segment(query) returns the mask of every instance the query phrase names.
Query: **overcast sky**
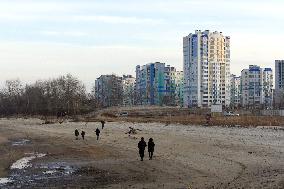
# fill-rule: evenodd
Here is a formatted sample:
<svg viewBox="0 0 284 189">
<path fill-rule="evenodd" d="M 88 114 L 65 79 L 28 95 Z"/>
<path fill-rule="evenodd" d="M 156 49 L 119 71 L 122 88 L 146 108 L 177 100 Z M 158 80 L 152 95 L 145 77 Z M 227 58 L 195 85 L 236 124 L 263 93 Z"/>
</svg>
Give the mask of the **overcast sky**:
<svg viewBox="0 0 284 189">
<path fill-rule="evenodd" d="M 144 64 L 156 61 L 165 62 L 182 70 L 182 38 L 197 29 L 204 30 L 220 31 L 231 37 L 231 72 L 238 75 L 242 69 L 247 68 L 249 64 L 257 64 L 264 67 L 271 67 L 274 71 L 274 59 L 284 59 L 284 0 L 278 0 L 161 0 L 60 0 L 0 0 L 0 63 L 1 67 L 0 82 L 14 78 L 19 78 L 25 82 L 32 82 L 38 79 L 52 78 L 63 74 L 70 73 L 82 80 L 89 88 L 99 75 L 115 73 L 120 74 L 135 74 L 135 65 Z"/>
</svg>

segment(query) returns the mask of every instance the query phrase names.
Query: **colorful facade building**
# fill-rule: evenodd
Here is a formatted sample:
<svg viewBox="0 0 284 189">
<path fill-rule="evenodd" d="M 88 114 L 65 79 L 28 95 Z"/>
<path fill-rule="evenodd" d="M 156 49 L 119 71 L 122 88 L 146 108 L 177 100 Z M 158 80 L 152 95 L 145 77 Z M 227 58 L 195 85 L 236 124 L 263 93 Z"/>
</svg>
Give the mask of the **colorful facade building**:
<svg viewBox="0 0 284 189">
<path fill-rule="evenodd" d="M 175 81 L 175 77 L 176 69 L 170 65 L 166 65 L 165 63 L 156 62 L 140 66 L 140 65 L 136 66 L 136 80 L 135 91 L 136 101 L 135 99 L 136 104 L 145 105 L 175 105 L 176 87 Z"/>
</svg>

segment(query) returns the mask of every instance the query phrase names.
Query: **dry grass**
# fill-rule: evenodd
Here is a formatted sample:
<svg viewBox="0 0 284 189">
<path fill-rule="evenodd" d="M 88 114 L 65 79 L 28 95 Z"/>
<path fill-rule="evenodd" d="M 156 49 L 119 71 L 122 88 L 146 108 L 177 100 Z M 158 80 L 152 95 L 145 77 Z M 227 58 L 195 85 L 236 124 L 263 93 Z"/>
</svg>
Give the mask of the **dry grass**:
<svg viewBox="0 0 284 189">
<path fill-rule="evenodd" d="M 169 108 L 171 107 L 164 108 L 160 108 L 145 107 L 141 108 L 123 109 L 115 108 L 105 109 L 99 112 L 95 115 L 90 115 L 86 117 L 81 116 L 78 121 L 93 122 L 104 120 L 109 122 L 120 121 L 134 122 L 139 123 L 158 122 L 167 124 L 176 123 L 174 124 L 195 125 L 207 125 L 206 114 L 211 111 L 207 109 L 199 109 Z M 254 126 L 252 127 L 261 126 L 284 126 L 284 117 L 274 116 L 253 116 L 255 115 L 228 116 L 217 115 L 212 117 L 210 121 L 209 126 L 241 126 L 245 127 Z M 128 117 L 121 117 L 117 116 L 122 110 L 128 112 Z"/>
<path fill-rule="evenodd" d="M 284 117 L 274 116 L 237 116 L 233 117 L 214 117 L 212 120 L 212 124 L 215 125 L 231 125 L 250 126 L 284 126 Z"/>
<path fill-rule="evenodd" d="M 193 115 L 173 116 L 137 116 L 123 117 L 103 116 L 92 119 L 89 119 L 89 121 L 95 121 L 103 119 L 110 122 L 117 121 L 138 122 L 142 123 L 157 122 L 168 124 L 175 123 L 187 125 L 205 125 L 206 123 L 206 119 L 204 115 L 195 115 L 191 114 Z M 211 118 L 209 126 L 215 126 L 213 125 L 224 126 L 241 126 L 245 127 L 254 126 L 252 127 L 261 126 L 284 126 L 284 117 L 273 116 L 233 116 L 227 117 L 221 116 L 217 116 Z"/>
</svg>

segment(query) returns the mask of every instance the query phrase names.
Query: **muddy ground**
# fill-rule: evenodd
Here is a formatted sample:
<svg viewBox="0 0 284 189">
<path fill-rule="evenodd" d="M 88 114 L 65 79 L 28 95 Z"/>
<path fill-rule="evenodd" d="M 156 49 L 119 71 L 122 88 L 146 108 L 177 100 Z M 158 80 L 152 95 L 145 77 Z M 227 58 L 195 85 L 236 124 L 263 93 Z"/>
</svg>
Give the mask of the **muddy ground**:
<svg viewBox="0 0 284 189">
<path fill-rule="evenodd" d="M 65 122 L 61 124 L 42 124 L 43 121 L 35 119 L 1 119 L 0 124 L 0 179 L 0 188 L 150 188 L 168 188 L 172 189 L 193 188 L 284 188 L 284 132 L 282 128 L 265 128 L 211 127 L 176 125 L 168 125 L 157 123 L 136 123 L 116 122 L 106 123 L 105 127 L 101 132 L 101 139 L 97 142 L 94 131 L 98 126 L 101 130 L 100 123 L 83 123 Z M 142 136 L 147 140 L 152 136 L 156 145 L 153 161 L 146 159 L 142 162 L 138 158 L 137 144 Z M 15 161 L 36 153 L 47 154 L 43 157 L 39 157 L 31 161 L 28 167 L 21 169 L 10 169 Z M 75 128 L 87 131 L 86 139 L 75 140 L 74 133 Z M 128 136 L 127 132 L 130 126 L 141 130 L 135 135 Z M 11 181 L 6 183 L 4 178 Z"/>
</svg>

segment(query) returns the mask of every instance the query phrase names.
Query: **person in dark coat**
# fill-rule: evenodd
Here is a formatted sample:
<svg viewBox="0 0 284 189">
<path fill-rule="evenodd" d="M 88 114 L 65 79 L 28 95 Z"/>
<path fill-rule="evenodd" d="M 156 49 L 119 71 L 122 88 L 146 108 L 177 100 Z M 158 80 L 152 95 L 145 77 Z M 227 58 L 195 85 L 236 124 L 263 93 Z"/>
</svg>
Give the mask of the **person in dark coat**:
<svg viewBox="0 0 284 189">
<path fill-rule="evenodd" d="M 85 136 L 85 131 L 82 130 L 81 134 L 83 141 Z"/>
<path fill-rule="evenodd" d="M 145 148 L 147 146 L 146 142 L 145 142 L 143 137 L 142 137 L 140 142 L 139 140 L 138 146 L 139 150 L 139 154 L 141 158 L 141 161 L 143 161 Z"/>
<path fill-rule="evenodd" d="M 99 140 L 100 130 L 97 128 L 95 132 L 96 132 L 97 140 Z"/>
<path fill-rule="evenodd" d="M 102 120 L 101 122 L 102 126 L 102 130 L 104 127 L 105 123 L 106 122 Z"/>
<path fill-rule="evenodd" d="M 210 124 L 211 118 L 211 114 L 206 114 L 206 125 L 209 126 Z"/>
<path fill-rule="evenodd" d="M 154 143 L 152 138 L 150 138 L 148 142 L 148 146 L 149 160 L 152 160 L 154 150 L 155 144 L 156 143 Z"/>
<path fill-rule="evenodd" d="M 78 139 L 79 133 L 78 129 L 75 129 L 75 135 L 77 141 Z"/>
</svg>

